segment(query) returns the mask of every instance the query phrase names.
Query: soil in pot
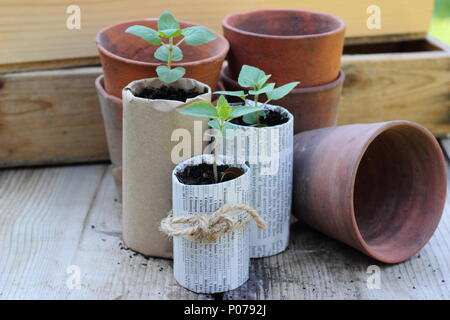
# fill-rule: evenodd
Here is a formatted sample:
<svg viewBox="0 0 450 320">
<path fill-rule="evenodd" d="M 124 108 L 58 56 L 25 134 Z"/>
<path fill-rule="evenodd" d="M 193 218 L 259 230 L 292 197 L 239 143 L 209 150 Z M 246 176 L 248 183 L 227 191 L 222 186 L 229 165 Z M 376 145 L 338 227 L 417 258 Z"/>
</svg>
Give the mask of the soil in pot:
<svg viewBox="0 0 450 320">
<path fill-rule="evenodd" d="M 202 163 L 196 165 L 188 166 L 183 170 L 176 173 L 176 176 L 181 183 L 188 185 L 207 185 L 216 183 L 214 177 L 213 170 L 213 166 L 210 164 Z M 232 180 L 242 175 L 244 172 L 242 169 L 225 165 L 218 165 L 217 167 L 219 182 L 224 182 Z"/>
<path fill-rule="evenodd" d="M 260 116 L 260 124 L 265 126 L 269 126 L 269 127 L 283 124 L 287 122 L 288 122 L 289 118 L 285 115 L 276 110 L 267 110 L 263 112 L 265 112 L 265 116 Z M 242 117 L 240 117 L 232 120 L 231 122 L 235 124 L 245 126 L 249 126 L 248 124 L 244 122 Z"/>
<path fill-rule="evenodd" d="M 135 96 L 146 99 L 150 99 L 157 100 L 155 99 L 172 100 L 186 102 L 187 99 L 195 98 L 197 96 L 208 92 L 206 86 L 201 92 L 196 88 L 191 89 L 187 90 L 182 88 L 177 88 L 169 86 L 164 85 L 160 87 L 146 87 L 142 89 L 135 93 Z"/>
</svg>

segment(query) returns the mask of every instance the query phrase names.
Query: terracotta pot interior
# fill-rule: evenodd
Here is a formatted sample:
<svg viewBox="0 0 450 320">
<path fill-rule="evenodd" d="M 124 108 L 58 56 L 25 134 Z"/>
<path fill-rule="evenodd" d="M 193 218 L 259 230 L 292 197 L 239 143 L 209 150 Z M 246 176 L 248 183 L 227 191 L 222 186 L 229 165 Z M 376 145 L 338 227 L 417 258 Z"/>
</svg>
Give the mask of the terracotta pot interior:
<svg viewBox="0 0 450 320">
<path fill-rule="evenodd" d="M 407 256 L 414 253 L 424 245 L 433 231 L 440 217 L 441 207 L 440 195 L 442 195 L 442 165 L 427 135 L 412 127 L 406 126 L 396 126 L 385 131 L 374 139 L 362 157 L 357 173 L 354 189 L 354 212 L 359 230 L 363 238 L 370 249 L 385 257 Z"/>
<path fill-rule="evenodd" d="M 300 36 L 325 33 L 331 32 L 343 27 L 343 23 L 339 20 L 331 15 L 313 12 L 292 10 L 280 11 L 258 11 L 232 15 L 227 19 L 227 23 L 234 28 L 244 31 L 263 35 L 282 36 Z"/>
<path fill-rule="evenodd" d="M 153 57 L 154 53 L 159 46 L 152 45 L 138 37 L 124 32 L 128 27 L 136 24 L 146 26 L 157 30 L 157 22 L 150 20 L 142 20 L 140 21 L 133 21 L 115 25 L 102 31 L 97 38 L 98 43 L 107 51 L 117 56 L 128 59 L 151 63 L 160 64 L 161 62 Z M 208 43 L 198 46 L 190 46 L 183 43 L 180 46 L 183 52 L 184 56 L 181 64 L 187 63 L 217 56 L 224 54 L 224 38 L 218 37 L 217 39 Z M 184 23 L 180 23 L 181 28 L 192 26 L 192 24 Z M 175 38 L 175 43 L 182 38 Z"/>
</svg>

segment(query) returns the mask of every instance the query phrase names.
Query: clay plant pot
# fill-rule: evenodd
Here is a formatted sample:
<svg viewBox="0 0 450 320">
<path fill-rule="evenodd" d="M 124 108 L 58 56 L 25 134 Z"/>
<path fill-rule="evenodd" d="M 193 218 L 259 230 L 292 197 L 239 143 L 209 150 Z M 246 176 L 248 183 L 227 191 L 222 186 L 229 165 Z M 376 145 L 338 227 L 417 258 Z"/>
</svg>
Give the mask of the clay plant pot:
<svg viewBox="0 0 450 320">
<path fill-rule="evenodd" d="M 331 237 L 343 242 L 371 257 L 385 263 L 397 263 L 406 260 L 415 254 L 427 243 L 437 227 L 444 208 L 447 176 L 444 156 L 437 141 L 429 131 L 416 123 L 405 121 L 392 121 L 372 124 L 357 124 L 313 130 L 301 133 L 294 137 L 294 213 L 302 221 Z"/>
<path fill-rule="evenodd" d="M 122 100 L 107 93 L 104 87 L 104 82 L 103 75 L 101 75 L 96 79 L 95 83 L 100 103 L 101 110 L 105 128 L 108 147 L 110 158 L 113 165 L 112 171 L 117 190 L 119 201 L 122 199 L 122 127 Z"/>
<path fill-rule="evenodd" d="M 231 232 L 223 234 L 219 239 L 211 243 L 206 243 L 200 240 L 187 239 L 182 237 L 173 237 L 174 257 L 174 276 L 178 283 L 189 290 L 199 293 L 214 293 L 232 290 L 238 287 L 247 281 L 249 277 L 249 261 L 250 225 L 248 224 L 241 228 Z M 240 176 L 226 182 L 204 185 L 187 185 L 178 180 L 176 173 L 185 169 L 186 166 L 204 163 L 212 164 L 213 156 L 209 154 L 196 156 L 178 164 L 172 173 L 173 207 L 173 214 L 174 218 L 191 215 L 204 214 L 211 214 L 226 204 L 241 204 L 248 205 L 250 180 L 250 168 L 244 164 L 237 165 L 233 167 L 240 168 L 245 172 Z M 218 165 L 224 162 L 219 158 Z"/>
<path fill-rule="evenodd" d="M 345 77 L 345 72 L 341 70 L 337 79 L 327 84 L 305 88 L 301 86 L 295 89 L 284 98 L 275 102 L 285 107 L 294 117 L 294 134 L 304 131 L 337 125 L 338 113 L 338 109 L 343 85 Z M 237 81 L 232 78 L 229 73 L 229 69 L 226 67 L 222 70 L 221 79 L 226 90 L 247 90 L 245 88 L 240 87 Z"/>
<path fill-rule="evenodd" d="M 222 139 L 222 153 L 229 163 L 247 162 L 251 171 L 250 178 L 250 206 L 254 208 L 267 223 L 267 228 L 262 230 L 253 225 L 251 229 L 250 244 L 250 258 L 257 258 L 275 255 L 285 250 L 289 243 L 289 230 L 291 213 L 293 168 L 293 115 L 287 110 L 279 106 L 266 105 L 264 109 L 278 112 L 285 117 L 286 122 L 277 125 L 264 127 L 256 127 L 231 124 L 234 128 L 234 139 Z M 247 101 L 247 105 L 253 105 L 252 101 Z"/>
<path fill-rule="evenodd" d="M 172 245 L 168 238 L 158 230 L 160 222 L 168 213 L 172 207 L 171 193 L 172 189 L 170 176 L 177 163 L 193 155 L 201 154 L 207 143 L 202 141 L 197 132 L 201 134 L 208 128 L 206 120 L 182 115 L 179 111 L 188 104 L 197 101 L 211 102 L 211 90 L 208 86 L 193 79 L 182 78 L 170 84 L 171 86 L 188 90 L 195 89 L 199 92 L 205 92 L 183 102 L 172 100 L 142 98 L 136 94 L 146 88 L 159 87 L 164 83 L 157 78 L 133 81 L 124 88 L 123 93 L 123 219 L 123 240 L 128 247 L 145 255 L 168 258 L 172 256 Z M 188 148 L 183 153 L 174 151 L 176 147 L 180 145 L 179 138 Z M 173 134 L 178 132 L 180 136 Z"/>
<path fill-rule="evenodd" d="M 232 14 L 225 17 L 222 22 L 224 36 L 230 43 L 230 51 L 228 57 L 231 77 L 236 80 L 243 64 L 257 67 L 272 75 L 271 81 L 275 82 L 279 85 L 295 81 L 301 81 L 303 87 L 315 86 L 332 82 L 338 77 L 340 66 L 340 60 L 343 50 L 345 27 L 345 23 L 339 18 L 330 14 L 305 10 L 271 9 L 266 9 Z"/>
<path fill-rule="evenodd" d="M 144 40 L 130 34 L 123 32 L 130 26 L 138 24 L 157 29 L 157 19 L 142 19 L 122 22 L 107 27 L 101 30 L 97 35 L 96 39 L 97 47 L 104 72 L 105 90 L 112 95 L 121 98 L 123 88 L 129 83 L 135 80 L 147 78 L 156 77 L 156 67 L 162 63 L 152 56 L 158 47 L 150 44 Z M 189 46 L 183 43 L 179 46 L 183 51 L 184 57 L 181 63 L 174 63 L 174 66 L 181 66 L 186 68 L 185 78 L 192 78 L 206 84 L 215 90 L 219 79 L 221 66 L 226 55 L 229 49 L 229 45 L 226 39 L 222 35 L 217 35 L 217 39 L 208 43 L 198 46 Z M 196 25 L 188 22 L 181 22 L 180 25 L 183 28 Z"/>
</svg>

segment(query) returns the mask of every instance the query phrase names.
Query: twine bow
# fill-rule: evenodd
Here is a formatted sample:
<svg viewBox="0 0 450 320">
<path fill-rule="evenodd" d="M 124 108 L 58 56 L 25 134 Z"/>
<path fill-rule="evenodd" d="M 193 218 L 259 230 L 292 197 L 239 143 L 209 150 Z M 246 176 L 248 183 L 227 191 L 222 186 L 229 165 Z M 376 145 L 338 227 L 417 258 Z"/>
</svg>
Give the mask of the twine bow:
<svg viewBox="0 0 450 320">
<path fill-rule="evenodd" d="M 224 205 L 212 214 L 203 214 L 179 217 L 174 218 L 171 211 L 166 218 L 161 221 L 160 230 L 171 237 L 180 236 L 187 238 L 199 240 L 206 242 L 214 242 L 226 233 L 234 231 L 244 226 L 252 220 L 255 221 L 259 229 L 265 229 L 266 223 L 254 209 L 246 205 L 238 204 L 228 204 Z M 247 213 L 244 217 L 240 211 L 244 211 Z"/>
</svg>

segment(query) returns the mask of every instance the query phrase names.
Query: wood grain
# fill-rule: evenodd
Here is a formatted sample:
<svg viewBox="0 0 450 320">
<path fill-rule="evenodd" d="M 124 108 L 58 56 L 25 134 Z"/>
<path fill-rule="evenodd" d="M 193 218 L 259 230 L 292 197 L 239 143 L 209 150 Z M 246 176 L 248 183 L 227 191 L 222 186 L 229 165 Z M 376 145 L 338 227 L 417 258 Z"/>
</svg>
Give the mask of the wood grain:
<svg viewBox="0 0 450 320">
<path fill-rule="evenodd" d="M 108 154 L 104 130 L 95 87 L 94 81 L 101 71 L 100 67 L 60 70 L 5 74 L 0 76 L 0 166 L 12 166 L 104 160 L 108 159 Z"/>
<path fill-rule="evenodd" d="M 101 164 L 34 169 L 9 169 L 0 172 L 0 284 L 0 299 L 211 299 L 215 298 L 234 299 L 450 299 L 450 246 L 449 242 L 450 224 L 450 201 L 447 197 L 446 211 L 436 232 L 427 246 L 414 257 L 403 263 L 395 265 L 383 265 L 351 248 L 298 223 L 293 224 L 291 230 L 291 242 L 287 251 L 272 257 L 252 260 L 250 280 L 237 290 L 217 295 L 197 295 L 179 286 L 172 276 L 172 261 L 153 258 L 148 259 L 121 249 L 121 208 L 115 197 L 114 183 L 109 173 L 110 166 Z M 371 265 L 378 265 L 381 269 L 381 290 L 371 290 L 367 288 L 367 268 Z M 81 268 L 81 289 L 69 289 L 65 283 L 70 275 L 65 270 L 73 264 Z"/>
<path fill-rule="evenodd" d="M 367 7 L 374 4 L 372 0 L 304 0 L 300 3 L 296 0 L 252 0 L 242 1 L 238 0 L 222 1 L 190 0 L 153 1 L 135 0 L 126 1 L 112 0 L 80 0 L 76 2 L 81 10 L 81 29 L 70 30 L 66 28 L 67 13 L 65 8 L 75 3 L 71 0 L 52 1 L 46 0 L 35 2 L 20 0 L 0 0 L 0 37 L 2 41 L 0 48 L 0 65 L 9 65 L 13 68 L 16 63 L 27 63 L 35 61 L 48 61 L 64 59 L 73 59 L 97 56 L 95 45 L 95 35 L 101 28 L 120 21 L 148 17 L 157 17 L 163 10 L 170 9 L 180 20 L 193 21 L 220 31 L 222 17 L 229 13 L 264 8 L 300 8 L 328 12 L 339 16 L 345 20 L 348 26 L 347 37 L 359 37 L 361 41 L 366 41 L 366 37 L 404 34 L 408 37 L 424 35 L 428 31 L 433 4 L 433 0 L 379 0 L 375 3 L 381 8 L 381 30 L 371 30 L 367 28 L 366 21 L 369 15 L 366 13 Z M 4 72 L 14 70 L 3 67 Z"/>
<path fill-rule="evenodd" d="M 450 132 L 450 55 L 446 52 L 413 52 L 411 53 L 390 53 L 380 54 L 346 55 L 342 58 L 343 69 L 346 74 L 340 107 L 338 123 L 342 124 L 374 122 L 402 119 L 418 122 L 428 128 L 437 136 L 441 136 Z"/>
</svg>

